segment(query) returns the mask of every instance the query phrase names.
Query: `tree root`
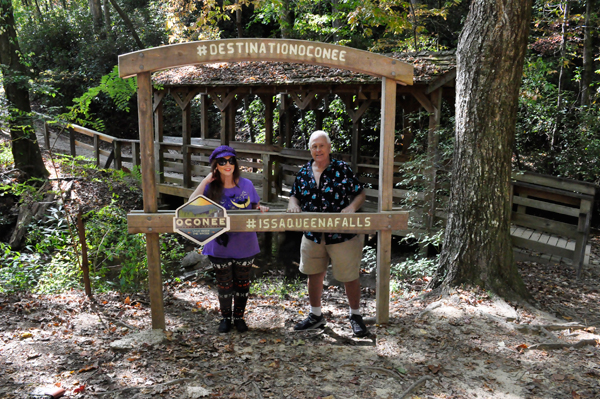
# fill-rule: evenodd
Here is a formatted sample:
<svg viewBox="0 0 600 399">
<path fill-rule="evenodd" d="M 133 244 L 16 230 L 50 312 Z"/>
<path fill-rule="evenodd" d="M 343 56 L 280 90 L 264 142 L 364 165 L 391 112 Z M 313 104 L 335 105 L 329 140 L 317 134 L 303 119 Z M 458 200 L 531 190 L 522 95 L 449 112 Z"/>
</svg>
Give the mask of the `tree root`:
<svg viewBox="0 0 600 399">
<path fill-rule="evenodd" d="M 597 339 L 585 339 L 579 341 L 575 343 L 557 343 L 559 342 L 551 343 L 545 343 L 533 345 L 525 349 L 529 350 L 552 350 L 568 348 L 580 348 L 588 345 L 595 346 L 600 343 Z"/>
<path fill-rule="evenodd" d="M 409 395 L 409 394 L 426 381 L 432 379 L 432 377 L 427 375 L 422 377 L 414 383 L 405 391 L 397 398 L 399 399 L 403 399 Z"/>
</svg>

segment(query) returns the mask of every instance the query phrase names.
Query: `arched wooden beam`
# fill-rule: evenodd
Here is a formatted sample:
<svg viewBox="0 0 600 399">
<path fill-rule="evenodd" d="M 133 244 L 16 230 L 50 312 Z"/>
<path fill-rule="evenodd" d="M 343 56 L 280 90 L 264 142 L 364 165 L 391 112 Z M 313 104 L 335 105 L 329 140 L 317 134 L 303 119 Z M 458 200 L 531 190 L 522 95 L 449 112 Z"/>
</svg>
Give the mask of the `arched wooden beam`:
<svg viewBox="0 0 600 399">
<path fill-rule="evenodd" d="M 123 78 L 130 77 L 143 72 L 152 72 L 164 69 L 188 65 L 207 63 L 253 61 L 266 61 L 304 63 L 345 69 L 360 73 L 392 79 L 402 85 L 413 85 L 413 65 L 402 62 L 386 56 L 348 47 L 324 43 L 299 40 L 277 39 L 225 39 L 227 40 L 201 41 L 165 46 L 133 52 L 119 56 L 119 75 Z"/>
</svg>

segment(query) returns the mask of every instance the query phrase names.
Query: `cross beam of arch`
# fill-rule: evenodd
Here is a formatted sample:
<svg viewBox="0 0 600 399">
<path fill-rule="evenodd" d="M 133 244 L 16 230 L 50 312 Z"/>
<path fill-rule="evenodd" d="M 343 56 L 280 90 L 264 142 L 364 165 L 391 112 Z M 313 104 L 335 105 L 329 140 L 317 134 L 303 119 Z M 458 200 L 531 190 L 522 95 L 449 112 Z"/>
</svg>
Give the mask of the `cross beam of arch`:
<svg viewBox="0 0 600 399">
<path fill-rule="evenodd" d="M 413 85 L 413 66 L 386 56 L 370 52 L 332 44 L 309 41 L 281 39 L 225 39 L 227 40 L 202 41 L 171 45 L 138 51 L 119 56 L 119 73 L 122 78 L 130 77 L 143 72 L 150 72 L 187 65 L 227 62 L 260 61 L 303 63 L 345 69 L 360 73 L 392 79 L 403 85 Z"/>
<path fill-rule="evenodd" d="M 382 79 L 378 211 L 392 213 L 392 198 L 396 101 L 397 85 L 413 85 L 413 66 L 385 56 L 347 47 L 317 42 L 281 39 L 229 39 L 231 40 L 202 41 L 166 46 L 138 51 L 119 56 L 119 74 L 122 78 L 137 76 L 138 88 L 138 109 L 143 198 L 143 230 L 146 234 L 148 271 L 152 324 L 152 329 L 166 329 L 162 291 L 159 233 L 165 231 L 161 225 L 166 220 L 158 212 L 153 125 L 154 121 L 153 94 L 151 79 L 152 72 L 176 67 L 206 63 L 260 61 L 301 63 L 333 67 L 371 75 Z M 389 319 L 389 289 L 392 225 L 382 226 L 378 232 L 376 300 L 377 323 L 386 323 Z M 134 225 L 139 224 L 140 218 L 133 214 L 128 219 L 130 233 L 135 230 Z"/>
</svg>

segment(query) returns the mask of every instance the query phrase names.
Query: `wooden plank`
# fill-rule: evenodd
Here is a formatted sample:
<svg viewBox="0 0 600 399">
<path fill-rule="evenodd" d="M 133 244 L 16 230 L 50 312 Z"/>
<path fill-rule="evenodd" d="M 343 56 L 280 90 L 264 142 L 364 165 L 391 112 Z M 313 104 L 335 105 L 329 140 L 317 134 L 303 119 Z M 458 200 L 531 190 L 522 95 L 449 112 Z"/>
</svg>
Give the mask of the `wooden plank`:
<svg viewBox="0 0 600 399">
<path fill-rule="evenodd" d="M 518 237 L 512 236 L 511 239 L 513 245 L 517 247 L 524 248 L 534 251 L 555 255 L 562 257 L 571 259 L 573 257 L 574 251 L 566 248 L 563 248 L 525 239 Z"/>
<path fill-rule="evenodd" d="M 575 237 L 577 231 L 577 227 L 573 225 L 530 215 L 523 215 L 513 211 L 511 219 L 511 222 L 517 225 L 530 228 L 536 230 L 540 230 L 548 233 L 552 233 L 569 237 Z"/>
<path fill-rule="evenodd" d="M 180 197 L 187 198 L 193 193 L 194 189 L 192 188 L 184 188 L 167 184 L 161 184 L 159 185 L 158 186 L 158 191 L 161 193 Z"/>
<path fill-rule="evenodd" d="M 382 230 L 400 230 L 407 229 L 409 211 L 400 211 L 377 213 L 367 213 L 361 212 L 352 214 L 330 213 L 315 213 L 305 212 L 293 214 L 284 212 L 270 212 L 262 213 L 258 211 L 229 211 L 228 215 L 230 219 L 230 231 L 238 232 L 251 231 L 259 232 L 292 231 L 336 232 L 345 233 L 372 233 Z M 128 233 L 173 233 L 173 226 L 174 212 L 151 213 L 131 212 L 128 216 Z"/>
<path fill-rule="evenodd" d="M 524 206 L 543 210 L 561 214 L 574 217 L 578 217 L 580 212 L 578 208 L 569 207 L 557 204 L 546 202 L 518 196 L 513 196 L 513 203 Z"/>
<path fill-rule="evenodd" d="M 186 65 L 224 62 L 267 61 L 303 63 L 315 65 L 320 65 L 350 70 L 361 73 L 393 79 L 404 85 L 413 85 L 413 65 L 382 55 L 352 48 L 325 43 L 298 40 L 280 39 L 260 39 L 233 39 L 191 42 L 147 49 L 126 54 L 119 56 L 119 75 L 123 78 L 144 72 L 149 72 Z"/>
<path fill-rule="evenodd" d="M 537 242 L 541 241 L 539 240 L 540 238 L 542 233 L 538 231 L 534 231 L 530 237 L 529 240 L 535 241 Z"/>
<path fill-rule="evenodd" d="M 567 192 L 550 188 L 544 190 L 540 189 L 540 186 L 530 187 L 534 185 L 527 184 L 528 187 L 522 185 L 527 183 L 516 183 L 512 184 L 514 192 L 513 197 L 517 196 L 526 197 L 536 197 L 542 199 L 569 205 L 578 206 L 582 197 L 588 197 L 587 195 L 576 193 Z"/>
<path fill-rule="evenodd" d="M 530 172 L 514 172 L 511 177 L 517 181 L 539 185 L 545 187 L 549 187 L 557 189 L 590 195 L 594 196 L 596 187 L 591 183 L 582 182 L 570 179 L 556 177 L 547 175 L 543 175 Z"/>
<path fill-rule="evenodd" d="M 537 241 L 545 244 L 549 242 L 549 241 L 552 236 L 545 233 L 542 233 Z"/>
<path fill-rule="evenodd" d="M 74 131 L 81 134 L 91 137 L 98 137 L 98 139 L 106 142 L 111 143 L 116 139 L 112 136 L 95 131 L 69 122 L 66 126 L 67 126 Z M 65 125 L 60 123 L 59 123 L 59 125 Z"/>
<path fill-rule="evenodd" d="M 554 236 L 550 236 L 550 237 L 547 242 L 547 244 L 553 246 L 557 246 L 557 245 L 559 238 L 560 237 Z"/>
<path fill-rule="evenodd" d="M 95 152 L 95 150 L 94 146 L 89 144 L 85 143 L 75 140 L 74 142 L 76 147 L 81 147 L 90 151 Z M 98 151 L 100 155 L 109 156 L 110 154 L 110 152 L 106 150 L 99 149 Z"/>
</svg>

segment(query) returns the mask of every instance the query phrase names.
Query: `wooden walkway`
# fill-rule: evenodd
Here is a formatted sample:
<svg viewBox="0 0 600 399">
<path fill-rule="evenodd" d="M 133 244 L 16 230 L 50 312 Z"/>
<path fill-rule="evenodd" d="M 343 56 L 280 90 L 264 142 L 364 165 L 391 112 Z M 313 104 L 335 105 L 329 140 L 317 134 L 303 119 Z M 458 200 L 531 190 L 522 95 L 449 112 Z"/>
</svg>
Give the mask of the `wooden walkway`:
<svg viewBox="0 0 600 399">
<path fill-rule="evenodd" d="M 512 225 L 511 230 L 511 236 L 520 237 L 561 248 L 565 248 L 571 250 L 575 250 L 576 240 L 571 238 L 562 237 L 523 227 Z M 562 263 L 572 265 L 572 260 L 564 257 L 536 252 L 526 248 L 522 248 L 514 247 L 515 258 L 519 261 L 533 261 L 547 263 Z M 583 265 L 590 265 L 591 247 L 589 243 L 586 247 L 585 255 Z"/>
</svg>

